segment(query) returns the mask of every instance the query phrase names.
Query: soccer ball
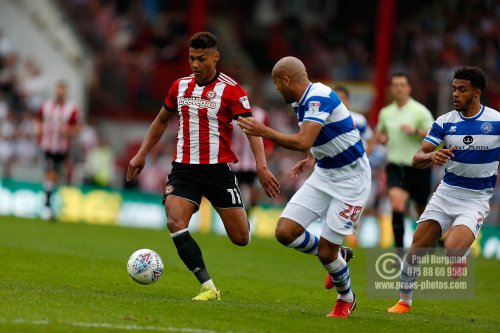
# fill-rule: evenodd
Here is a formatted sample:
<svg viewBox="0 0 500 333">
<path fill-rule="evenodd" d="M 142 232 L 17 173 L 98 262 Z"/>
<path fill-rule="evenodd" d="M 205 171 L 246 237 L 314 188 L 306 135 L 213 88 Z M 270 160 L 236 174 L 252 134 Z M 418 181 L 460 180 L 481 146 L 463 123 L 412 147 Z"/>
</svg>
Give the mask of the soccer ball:
<svg viewBox="0 0 500 333">
<path fill-rule="evenodd" d="M 157 281 L 163 273 L 164 267 L 161 257 L 155 251 L 148 249 L 141 249 L 134 252 L 130 257 L 127 264 L 127 268 L 129 276 L 136 282 L 143 285 L 148 285 L 153 283 Z"/>
</svg>

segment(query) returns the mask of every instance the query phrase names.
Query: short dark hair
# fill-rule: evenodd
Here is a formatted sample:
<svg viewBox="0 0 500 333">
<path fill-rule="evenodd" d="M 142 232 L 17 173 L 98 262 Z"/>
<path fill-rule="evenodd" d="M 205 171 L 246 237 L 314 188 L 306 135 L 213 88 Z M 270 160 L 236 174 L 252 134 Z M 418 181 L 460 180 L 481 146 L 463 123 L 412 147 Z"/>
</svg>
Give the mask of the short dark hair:
<svg viewBox="0 0 500 333">
<path fill-rule="evenodd" d="M 454 79 L 459 79 L 466 80 L 470 81 L 471 85 L 476 88 L 479 88 L 482 92 L 486 87 L 486 75 L 483 70 L 477 67 L 465 66 L 456 69 L 454 75 Z"/>
<path fill-rule="evenodd" d="M 347 88 L 347 87 L 339 85 L 340 86 L 337 86 L 333 89 L 337 92 L 342 92 L 347 96 L 345 97 L 350 98 L 350 93 L 348 89 Z"/>
<path fill-rule="evenodd" d="M 407 81 L 409 85 L 411 85 L 411 81 L 409 75 L 407 73 L 401 72 L 395 72 L 397 73 L 393 73 L 390 77 L 390 80 L 392 83 L 392 79 L 396 77 L 402 77 L 406 78 Z"/>
<path fill-rule="evenodd" d="M 208 32 L 204 31 L 206 32 L 199 32 L 195 34 L 190 38 L 188 43 L 189 47 L 196 49 L 201 49 L 216 48 L 217 46 L 217 38 L 212 33 Z"/>
</svg>

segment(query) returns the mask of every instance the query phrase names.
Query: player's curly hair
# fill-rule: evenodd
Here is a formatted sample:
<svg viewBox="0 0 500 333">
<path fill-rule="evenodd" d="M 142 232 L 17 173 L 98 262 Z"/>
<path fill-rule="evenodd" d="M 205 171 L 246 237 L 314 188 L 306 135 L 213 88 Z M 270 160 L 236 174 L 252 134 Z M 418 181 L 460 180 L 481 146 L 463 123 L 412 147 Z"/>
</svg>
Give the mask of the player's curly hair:
<svg viewBox="0 0 500 333">
<path fill-rule="evenodd" d="M 486 87 L 486 75 L 483 70 L 477 67 L 465 66 L 456 69 L 454 75 L 454 79 L 468 80 L 474 88 L 479 88 L 482 92 Z"/>
<path fill-rule="evenodd" d="M 208 32 L 204 31 L 206 32 L 199 32 L 195 34 L 190 38 L 188 43 L 189 47 L 196 49 L 201 49 L 216 48 L 217 46 L 217 38 L 212 33 Z"/>
</svg>

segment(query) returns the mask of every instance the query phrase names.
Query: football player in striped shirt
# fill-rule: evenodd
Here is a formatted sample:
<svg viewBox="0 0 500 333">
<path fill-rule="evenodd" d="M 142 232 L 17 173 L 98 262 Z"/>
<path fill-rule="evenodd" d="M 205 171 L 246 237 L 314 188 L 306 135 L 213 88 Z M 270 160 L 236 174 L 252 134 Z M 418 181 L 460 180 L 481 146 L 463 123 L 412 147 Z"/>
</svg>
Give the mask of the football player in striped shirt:
<svg viewBox="0 0 500 333">
<path fill-rule="evenodd" d="M 310 83 L 305 66 L 298 58 L 286 57 L 278 61 L 272 70 L 272 78 L 277 89 L 287 103 L 292 103 L 300 128 L 298 133 L 287 134 L 279 132 L 251 118 L 239 118 L 238 123 L 247 134 L 262 136 L 286 148 L 307 153 L 307 158 L 297 163 L 291 170 L 291 177 L 295 176 L 314 167 L 313 173 L 289 201 L 280 218 L 276 230 L 276 238 L 284 245 L 305 253 L 317 255 L 330 277 L 332 283 L 338 293 L 336 303 L 328 317 L 347 318 L 356 306 L 356 300 L 350 286 L 350 275 L 348 265 L 341 252 L 341 247 L 344 237 L 355 233 L 355 225 L 367 202 L 371 186 L 371 171 L 359 132 L 355 127 L 351 115 L 334 91 L 322 83 Z M 308 231 L 307 227 L 316 220 L 323 221 L 323 230 L 319 239 Z"/>
<path fill-rule="evenodd" d="M 71 147 L 71 139 L 78 133 L 80 116 L 79 110 L 73 102 L 67 100 L 67 84 L 64 80 L 56 83 L 54 98 L 48 100 L 43 103 L 38 112 L 35 122 L 35 129 L 39 138 L 39 145 L 44 157 L 43 163 L 45 174 L 43 186 L 45 197 L 45 201 L 44 208 L 41 213 L 41 218 L 55 220 L 55 214 L 51 204 L 51 197 L 57 184 L 60 179 L 64 164 L 68 157 Z"/>
<path fill-rule="evenodd" d="M 363 114 L 355 112 L 350 109 L 350 92 L 346 87 L 342 86 L 335 86 L 334 90 L 342 102 L 350 112 L 352 118 L 356 127 L 360 133 L 360 135 L 363 141 L 364 146 L 367 147 L 367 142 L 372 138 L 373 134 L 371 127 L 370 127 L 366 118 Z"/>
<path fill-rule="evenodd" d="M 221 218 L 228 236 L 233 243 L 240 246 L 246 246 L 250 239 L 248 222 L 237 181 L 228 164 L 239 161 L 231 149 L 232 121 L 240 117 L 252 117 L 251 109 L 246 92 L 234 79 L 216 70 L 216 66 L 219 56 L 216 37 L 208 32 L 198 32 L 189 39 L 189 59 L 192 75 L 178 79 L 172 84 L 160 112 L 151 125 L 137 154 L 130 162 L 127 174 L 127 180 L 133 179 L 143 169 L 147 155 L 159 140 L 174 117 L 179 116 L 179 125 L 176 150 L 172 164 L 172 171 L 168 178 L 163 200 L 167 216 L 167 225 L 180 257 L 201 284 L 201 291 L 192 300 L 200 301 L 219 300 L 220 294 L 209 274 L 203 259 L 201 249 L 189 233 L 188 228 L 191 217 L 199 208 L 202 196 L 206 197 L 217 211 Z M 279 192 L 279 184 L 267 167 L 262 138 L 249 135 L 247 137 L 255 158 L 258 178 L 268 196 L 276 197 Z"/>
<path fill-rule="evenodd" d="M 445 242 L 445 252 L 458 269 L 466 260 L 465 256 L 476 238 L 484 220 L 489 212 L 489 201 L 495 188 L 500 157 L 500 113 L 496 110 L 482 105 L 480 100 L 482 91 L 486 88 L 486 76 L 482 70 L 476 67 L 461 67 L 456 70 L 452 86 L 453 90 L 454 110 L 438 118 L 432 126 L 413 159 L 413 165 L 418 168 L 428 168 L 434 165 L 445 166 L 445 174 L 439 186 L 431 198 L 419 220 L 410 249 L 402 263 L 400 277 L 401 285 L 399 302 L 387 311 L 393 313 L 407 313 L 411 310 L 413 287 L 418 275 L 418 264 L 428 248 L 432 247 L 443 234 L 448 231 Z M 452 277 L 456 277 L 453 270 Z"/>
</svg>

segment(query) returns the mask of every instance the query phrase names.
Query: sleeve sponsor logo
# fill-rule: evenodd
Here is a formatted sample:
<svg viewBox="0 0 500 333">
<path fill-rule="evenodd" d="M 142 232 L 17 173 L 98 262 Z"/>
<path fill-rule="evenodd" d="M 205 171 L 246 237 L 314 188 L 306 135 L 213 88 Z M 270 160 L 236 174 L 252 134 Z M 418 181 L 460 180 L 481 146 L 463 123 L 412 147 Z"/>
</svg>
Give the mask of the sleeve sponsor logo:
<svg viewBox="0 0 500 333">
<path fill-rule="evenodd" d="M 244 96 L 239 99 L 241 103 L 245 109 L 250 109 L 250 106 L 249 101 L 247 96 Z"/>
<path fill-rule="evenodd" d="M 318 112 L 320 110 L 321 104 L 319 101 L 310 101 L 308 105 L 309 112 L 310 111 L 315 112 Z"/>
</svg>

